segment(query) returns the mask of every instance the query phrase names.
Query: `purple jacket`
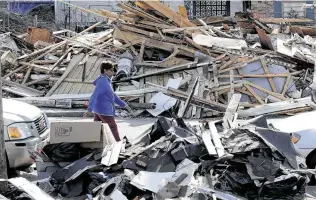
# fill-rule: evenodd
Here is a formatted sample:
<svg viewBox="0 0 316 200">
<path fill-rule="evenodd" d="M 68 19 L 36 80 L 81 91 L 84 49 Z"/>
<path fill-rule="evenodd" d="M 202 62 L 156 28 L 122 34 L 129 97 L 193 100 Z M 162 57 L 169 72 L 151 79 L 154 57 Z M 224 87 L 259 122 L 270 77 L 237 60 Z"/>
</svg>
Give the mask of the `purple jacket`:
<svg viewBox="0 0 316 200">
<path fill-rule="evenodd" d="M 115 116 L 115 103 L 121 107 L 125 107 L 126 103 L 119 98 L 115 93 L 112 87 L 110 78 L 105 75 L 101 75 L 92 83 L 96 86 L 92 95 L 90 98 L 88 109 L 89 112 L 93 112 L 101 115 L 108 116 Z"/>
</svg>

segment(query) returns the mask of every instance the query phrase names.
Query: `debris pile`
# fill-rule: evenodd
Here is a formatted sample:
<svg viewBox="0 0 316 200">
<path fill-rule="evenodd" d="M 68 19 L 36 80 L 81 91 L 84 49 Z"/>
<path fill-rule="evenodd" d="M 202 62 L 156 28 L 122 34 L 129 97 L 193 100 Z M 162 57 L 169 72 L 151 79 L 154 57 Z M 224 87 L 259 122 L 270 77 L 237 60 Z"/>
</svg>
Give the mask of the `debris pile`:
<svg viewBox="0 0 316 200">
<path fill-rule="evenodd" d="M 119 14 L 105 10 L 93 11 L 74 6 L 75 8 L 107 19 L 106 25 L 101 21 L 77 33 L 70 30 L 55 31 L 51 35 L 52 39 L 35 42 L 29 38 L 49 38 L 50 34 L 39 29 L 26 36 L 26 40 L 35 43 L 36 50 L 17 57 L 15 64 L 10 66 L 10 71 L 4 75 L 7 91 L 19 97 L 28 97 L 19 99 L 40 107 L 59 108 L 83 108 L 94 89 L 92 82 L 98 77 L 100 62 L 107 60 L 117 63 L 117 75 L 113 79 L 113 83 L 119 96 L 131 103 L 137 103 L 139 107 L 134 107 L 136 115 L 142 114 L 156 116 L 163 114 L 170 116 L 181 115 L 185 118 L 195 118 L 216 117 L 224 113 L 232 95 L 238 93 L 242 94 L 239 110 L 248 109 L 279 108 L 269 113 L 294 113 L 312 109 L 310 103 L 293 106 L 289 109 L 278 106 L 281 102 L 299 101 L 310 94 L 310 86 L 313 81 L 313 74 L 315 51 L 314 29 L 306 26 L 312 22 L 306 19 L 258 19 L 247 13 L 237 13 L 235 18 L 209 18 L 189 21 L 184 6 L 177 12 L 158 1 L 139 1 L 135 2 L 117 2 L 118 6 L 124 10 Z M 185 106 L 185 101 L 191 95 L 191 105 Z M 63 2 L 69 6 L 74 5 Z"/>
<path fill-rule="evenodd" d="M 104 149 L 98 149 L 84 148 L 80 143 L 55 143 L 45 146 L 41 152 L 34 151 L 34 156 L 37 160 L 38 181 L 35 183 L 53 198 L 84 199 L 169 199 L 183 197 L 193 199 L 220 199 L 224 200 L 241 199 L 303 199 L 309 178 L 315 172 L 306 169 L 303 158 L 297 153 L 292 141 L 291 134 L 280 132 L 269 128 L 265 118 L 261 117 L 232 126 L 226 130 L 228 114 L 221 120 L 213 122 L 202 121 L 199 125 L 193 126 L 185 123 L 182 119 L 171 120 L 160 116 L 155 124 L 131 143 L 125 139 L 119 142 L 111 143 L 104 143 Z M 25 181 L 21 185 L 27 188 Z M 18 184 L 10 179 L 13 184 Z"/>
</svg>

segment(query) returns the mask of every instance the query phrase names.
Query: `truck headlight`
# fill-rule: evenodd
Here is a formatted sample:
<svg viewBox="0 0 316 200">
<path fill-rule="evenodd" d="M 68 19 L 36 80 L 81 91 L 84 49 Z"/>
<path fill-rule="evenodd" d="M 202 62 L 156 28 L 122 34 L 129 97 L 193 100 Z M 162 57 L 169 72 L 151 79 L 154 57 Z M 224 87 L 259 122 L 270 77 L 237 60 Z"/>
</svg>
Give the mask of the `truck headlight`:
<svg viewBox="0 0 316 200">
<path fill-rule="evenodd" d="M 291 137 L 292 143 L 296 144 L 301 138 L 301 136 L 299 134 L 295 133 L 291 133 Z"/>
<path fill-rule="evenodd" d="M 24 139 L 31 137 L 32 137 L 32 134 L 29 127 L 29 124 L 25 123 L 14 123 L 16 124 L 9 125 L 8 128 L 8 133 L 11 140 L 15 140 Z M 30 125 L 31 127 L 31 124 Z"/>
</svg>

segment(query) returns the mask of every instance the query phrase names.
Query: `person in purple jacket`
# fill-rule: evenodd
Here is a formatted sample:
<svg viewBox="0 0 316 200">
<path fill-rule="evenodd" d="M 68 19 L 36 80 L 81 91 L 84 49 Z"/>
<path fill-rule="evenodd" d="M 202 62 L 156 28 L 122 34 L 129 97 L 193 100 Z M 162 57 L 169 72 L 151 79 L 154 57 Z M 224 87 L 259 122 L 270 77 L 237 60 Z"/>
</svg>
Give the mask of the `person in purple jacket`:
<svg viewBox="0 0 316 200">
<path fill-rule="evenodd" d="M 90 99 L 88 107 L 88 111 L 84 115 L 85 117 L 89 115 L 89 113 L 94 113 L 94 121 L 101 121 L 108 124 L 114 137 L 116 141 L 120 141 L 120 138 L 118 130 L 117 125 L 114 118 L 115 116 L 115 104 L 119 105 L 120 107 L 125 108 L 131 113 L 133 112 L 130 107 L 116 95 L 112 87 L 111 82 L 111 78 L 114 74 L 114 65 L 109 62 L 102 62 L 100 68 L 101 74 L 93 83 L 95 87 L 94 91 Z"/>
</svg>

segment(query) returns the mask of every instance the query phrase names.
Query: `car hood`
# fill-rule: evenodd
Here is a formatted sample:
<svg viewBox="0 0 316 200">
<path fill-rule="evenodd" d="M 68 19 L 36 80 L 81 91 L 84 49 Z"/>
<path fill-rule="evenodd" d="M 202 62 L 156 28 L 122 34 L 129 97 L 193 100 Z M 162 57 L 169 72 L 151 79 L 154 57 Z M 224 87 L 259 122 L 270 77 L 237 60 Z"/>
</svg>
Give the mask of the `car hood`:
<svg viewBox="0 0 316 200">
<path fill-rule="evenodd" d="M 4 125 L 7 125 L 18 122 L 33 121 L 38 118 L 39 118 L 42 113 L 40 109 L 36 107 L 26 103 L 14 100 L 8 99 L 3 98 L 3 111 Z"/>
</svg>

